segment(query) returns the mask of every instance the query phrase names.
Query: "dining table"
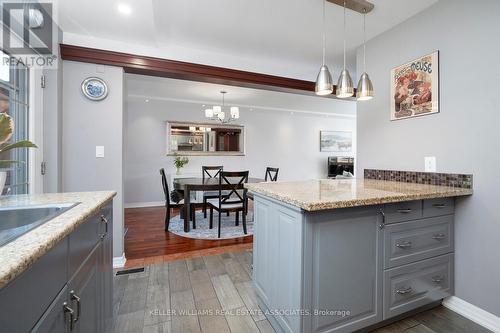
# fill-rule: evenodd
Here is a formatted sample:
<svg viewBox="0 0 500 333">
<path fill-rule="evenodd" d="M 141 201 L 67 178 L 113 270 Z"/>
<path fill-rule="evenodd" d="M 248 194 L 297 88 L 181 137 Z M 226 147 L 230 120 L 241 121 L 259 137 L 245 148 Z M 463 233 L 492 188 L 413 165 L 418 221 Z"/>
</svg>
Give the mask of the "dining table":
<svg viewBox="0 0 500 333">
<path fill-rule="evenodd" d="M 173 186 L 175 190 L 184 193 L 184 231 L 189 233 L 190 227 L 190 214 L 187 212 L 190 212 L 191 191 L 216 191 L 220 188 L 223 190 L 232 190 L 241 178 L 234 178 L 234 184 L 229 184 L 226 182 L 219 183 L 219 178 L 211 178 L 194 177 L 190 178 L 178 178 L 173 181 Z M 266 181 L 261 178 L 251 178 L 249 177 L 247 183 L 258 183 Z M 227 177 L 227 180 L 232 183 L 232 177 Z"/>
</svg>

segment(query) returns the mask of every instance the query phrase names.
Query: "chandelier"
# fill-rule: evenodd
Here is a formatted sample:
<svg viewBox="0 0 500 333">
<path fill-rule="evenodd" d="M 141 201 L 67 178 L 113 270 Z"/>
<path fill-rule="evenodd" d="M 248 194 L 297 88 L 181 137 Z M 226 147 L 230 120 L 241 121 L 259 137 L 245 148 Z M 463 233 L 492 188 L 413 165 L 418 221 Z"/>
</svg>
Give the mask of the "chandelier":
<svg viewBox="0 0 500 333">
<path fill-rule="evenodd" d="M 230 106 L 229 113 L 226 118 L 226 112 L 224 111 L 225 107 L 225 97 L 226 91 L 219 91 L 222 95 L 222 106 L 216 105 L 211 108 L 205 110 L 205 117 L 211 120 L 218 121 L 222 123 L 229 123 L 238 119 L 239 119 L 239 107 L 234 106 Z"/>
</svg>

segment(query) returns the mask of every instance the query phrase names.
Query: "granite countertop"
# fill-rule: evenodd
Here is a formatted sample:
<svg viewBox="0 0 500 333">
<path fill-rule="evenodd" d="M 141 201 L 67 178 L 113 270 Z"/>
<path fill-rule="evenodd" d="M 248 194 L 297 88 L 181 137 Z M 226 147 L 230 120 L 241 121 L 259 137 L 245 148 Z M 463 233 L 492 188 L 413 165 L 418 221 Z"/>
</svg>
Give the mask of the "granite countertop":
<svg viewBox="0 0 500 333">
<path fill-rule="evenodd" d="M 270 197 L 308 211 L 312 211 L 389 203 L 414 200 L 471 195 L 473 193 L 472 189 L 411 183 L 353 178 L 337 180 L 332 179 L 286 182 L 249 183 L 245 185 L 250 191 Z"/>
<path fill-rule="evenodd" d="M 110 191 L 101 191 L 99 192 L 59 193 L 49 194 L 27 195 L 0 197 L 0 207 L 9 206 L 43 205 L 48 204 L 75 203 L 79 204 L 50 220 L 31 230 L 10 242 L 0 247 L 0 289 L 13 280 L 23 272 L 33 263 L 56 245 L 61 240 L 74 230 L 88 218 L 93 215 L 116 195 L 116 192 Z"/>
</svg>

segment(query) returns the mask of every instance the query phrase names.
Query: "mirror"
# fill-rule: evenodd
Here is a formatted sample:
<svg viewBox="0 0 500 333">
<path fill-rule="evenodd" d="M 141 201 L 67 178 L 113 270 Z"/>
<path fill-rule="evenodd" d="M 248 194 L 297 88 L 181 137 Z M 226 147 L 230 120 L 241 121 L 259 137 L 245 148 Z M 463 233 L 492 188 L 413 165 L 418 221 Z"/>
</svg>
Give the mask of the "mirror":
<svg viewBox="0 0 500 333">
<path fill-rule="evenodd" d="M 193 123 L 175 122 L 171 121 L 167 123 L 167 155 L 244 155 L 244 127 L 239 125 L 220 124 L 208 123 Z"/>
</svg>

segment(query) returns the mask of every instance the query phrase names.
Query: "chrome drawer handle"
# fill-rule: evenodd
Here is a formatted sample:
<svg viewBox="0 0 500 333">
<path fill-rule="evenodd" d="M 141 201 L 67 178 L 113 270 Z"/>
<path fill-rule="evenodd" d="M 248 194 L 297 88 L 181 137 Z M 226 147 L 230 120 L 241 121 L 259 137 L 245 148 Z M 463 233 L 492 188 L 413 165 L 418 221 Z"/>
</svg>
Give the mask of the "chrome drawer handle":
<svg viewBox="0 0 500 333">
<path fill-rule="evenodd" d="M 408 208 L 406 209 L 398 209 L 397 212 L 407 214 L 407 213 L 411 213 L 412 211 L 412 209 Z"/>
<path fill-rule="evenodd" d="M 382 220 L 380 224 L 379 225 L 379 229 L 383 229 L 385 227 L 385 223 L 386 217 L 384 212 L 383 209 L 379 209 L 379 212 L 382 218 Z"/>
<path fill-rule="evenodd" d="M 101 215 L 101 222 L 103 222 L 105 226 L 105 230 L 104 234 L 101 235 L 101 238 L 104 238 L 108 233 L 108 219 L 103 215 Z"/>
<path fill-rule="evenodd" d="M 74 316 L 74 310 L 68 306 L 67 302 L 64 302 L 63 305 L 63 310 L 66 317 L 66 314 L 69 314 L 69 332 L 72 332 L 74 328 L 74 321 L 75 323 Z"/>
<path fill-rule="evenodd" d="M 76 295 L 74 290 L 71 290 L 70 293 L 71 302 L 76 301 L 76 317 L 74 320 L 76 323 L 79 319 L 81 314 L 81 299 L 80 297 Z"/>
<path fill-rule="evenodd" d="M 441 283 L 444 279 L 444 277 L 439 276 L 435 276 L 431 278 L 432 282 L 437 283 Z"/>
<path fill-rule="evenodd" d="M 432 207 L 442 209 L 440 208 L 444 208 L 447 206 L 444 204 L 433 204 Z"/>
<path fill-rule="evenodd" d="M 402 295 L 410 293 L 413 291 L 412 287 L 408 287 L 404 289 L 400 289 L 396 290 L 396 293 Z"/>
<path fill-rule="evenodd" d="M 401 243 L 396 243 L 395 246 L 399 248 L 405 249 L 406 248 L 410 248 L 412 246 L 412 242 L 410 241 L 406 241 Z"/>
<path fill-rule="evenodd" d="M 436 240 L 441 240 L 447 237 L 446 236 L 446 235 L 442 233 L 437 233 L 439 234 L 435 234 L 431 237 Z"/>
</svg>

